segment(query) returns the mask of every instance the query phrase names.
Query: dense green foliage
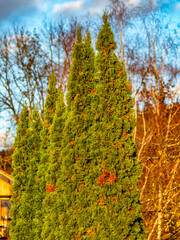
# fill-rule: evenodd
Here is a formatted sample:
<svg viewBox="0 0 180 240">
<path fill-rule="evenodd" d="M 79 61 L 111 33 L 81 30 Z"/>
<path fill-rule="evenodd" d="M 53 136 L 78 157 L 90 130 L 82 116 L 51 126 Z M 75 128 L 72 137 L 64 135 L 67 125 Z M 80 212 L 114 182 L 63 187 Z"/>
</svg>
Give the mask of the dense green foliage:
<svg viewBox="0 0 180 240">
<path fill-rule="evenodd" d="M 53 70 L 49 78 L 49 82 L 48 86 L 46 99 L 45 106 L 45 110 L 44 117 L 45 125 L 47 128 L 52 124 L 53 120 L 54 113 L 55 111 L 55 107 L 57 99 L 58 94 L 57 91 L 57 80 L 54 72 Z"/>
<path fill-rule="evenodd" d="M 50 135 L 50 150 L 49 165 L 47 170 L 46 179 L 47 184 L 49 184 L 55 186 L 59 175 L 58 172 L 60 168 L 60 158 L 62 142 L 64 126 L 65 124 L 65 112 L 64 95 L 62 91 L 60 89 L 58 92 L 58 99 L 56 102 L 56 108 L 52 125 L 51 124 Z"/>
<path fill-rule="evenodd" d="M 41 238 L 40 239 L 41 230 L 40 225 L 42 221 L 40 218 L 39 213 L 41 213 L 42 209 L 41 203 L 42 199 L 42 189 L 39 188 L 38 177 L 38 169 L 40 162 L 40 155 L 41 139 L 40 134 L 42 130 L 42 122 L 38 112 L 35 108 L 32 114 L 32 119 L 30 122 L 30 128 L 29 128 L 27 133 L 29 149 L 28 153 L 29 157 L 28 168 L 28 181 L 26 185 L 27 189 L 24 194 L 22 200 L 22 205 L 24 206 L 23 211 L 23 225 L 25 225 L 24 234 L 22 238 L 21 237 L 22 240 L 25 234 L 25 239 L 29 239 L 40 240 Z"/>
<path fill-rule="evenodd" d="M 45 106 L 44 125 L 43 129 L 36 110 L 33 114 L 33 119 L 28 126 L 24 125 L 29 112 L 25 108 L 17 132 L 14 157 L 13 156 L 15 184 L 13 188 L 12 213 L 12 239 L 36 239 L 57 240 L 62 239 L 69 240 L 98 239 L 109 240 L 119 239 L 144 240 L 145 236 L 141 214 L 141 205 L 139 201 L 138 181 L 141 175 L 141 164 L 136 159 L 136 148 L 133 135 L 135 123 L 131 85 L 127 79 L 124 63 L 121 63 L 115 54 L 116 44 L 108 19 L 108 14 L 104 13 L 102 27 L 98 35 L 96 46 L 98 52 L 96 58 L 91 43 L 91 37 L 88 31 L 83 42 L 80 26 L 77 32 L 77 40 L 72 55 L 72 64 L 68 81 L 67 104 L 65 108 L 63 92 L 56 90 L 56 79 L 52 73 L 49 83 L 48 94 Z M 22 195 L 15 185 L 23 186 L 18 177 L 21 161 L 27 165 L 26 186 Z M 21 231 L 17 224 L 20 215 Z M 21 198 L 17 205 L 18 209 L 13 205 Z M 16 235 L 19 229 L 20 235 Z M 41 137 L 37 134 L 41 133 Z M 28 222 L 28 218 L 32 220 Z"/>
<path fill-rule="evenodd" d="M 41 137 L 40 158 L 40 162 L 38 167 L 37 180 L 38 178 L 37 184 L 39 191 L 38 198 L 39 196 L 39 206 L 42 206 L 38 209 L 37 207 L 36 218 L 36 223 L 38 227 L 39 240 L 40 238 L 41 240 L 40 236 L 42 232 L 44 224 L 44 219 L 47 214 L 46 208 L 43 203 L 44 199 L 45 199 L 47 194 L 46 191 L 46 178 L 47 170 L 51 160 L 50 161 L 51 154 L 50 141 L 50 137 L 51 127 L 52 125 L 55 112 L 57 97 L 58 99 L 57 80 L 53 70 L 49 78 L 49 84 L 48 86 L 45 107 L 43 126 L 41 133 Z"/>
<path fill-rule="evenodd" d="M 63 92 L 59 91 L 58 92 L 58 99 L 56 103 L 56 108 L 54 117 L 50 132 L 50 142 L 49 153 L 50 153 L 48 169 L 47 168 L 47 173 L 45 174 L 46 182 L 46 194 L 45 198 L 43 202 L 43 207 L 45 211 L 44 221 L 42 235 L 43 239 L 54 239 L 54 230 L 56 227 L 58 217 L 57 213 L 56 204 L 55 204 L 57 193 L 53 191 L 55 191 L 56 184 L 57 180 L 60 175 L 61 162 L 60 155 L 61 151 L 62 139 L 65 119 L 65 108 Z"/>
<path fill-rule="evenodd" d="M 89 160 L 88 150 L 89 146 L 89 139 L 88 130 L 90 127 L 92 122 L 91 105 L 91 101 L 94 84 L 94 73 L 95 69 L 94 64 L 95 57 L 93 49 L 91 45 L 91 38 L 88 32 L 84 42 L 82 40 L 81 29 L 79 27 L 77 40 L 73 52 L 72 68 L 71 66 L 70 75 L 68 81 L 67 106 L 67 117 L 65 125 L 63 140 L 63 146 L 61 155 L 62 163 L 61 169 L 55 192 L 59 193 L 54 207 L 58 211 L 53 214 L 58 216 L 58 223 L 54 235 L 55 239 L 74 239 L 76 237 L 83 227 L 82 222 L 84 216 L 85 218 L 84 207 L 82 201 L 84 197 L 84 192 L 82 186 L 83 185 L 85 176 L 88 175 L 89 168 L 88 164 Z"/>
<path fill-rule="evenodd" d="M 29 121 L 28 111 L 26 107 L 24 107 L 21 117 L 20 123 L 17 131 L 17 135 L 14 147 L 16 148 L 13 155 L 13 159 L 14 173 L 13 171 L 14 183 L 12 189 L 13 193 L 11 202 L 12 204 L 11 212 L 11 216 L 12 220 L 10 226 L 10 235 L 13 240 L 18 239 L 40 239 L 39 230 L 37 227 L 38 225 L 36 219 L 36 212 L 40 210 L 41 208 L 40 204 L 39 204 L 41 196 L 39 196 L 39 189 L 37 183 L 37 172 L 40 161 L 40 143 L 41 145 L 40 133 L 42 129 L 42 124 L 37 110 L 35 108 L 31 116 L 31 120 Z"/>
<path fill-rule="evenodd" d="M 107 20 L 108 18 L 106 12 L 103 16 L 103 24 L 98 36 L 97 44 L 96 44 L 98 52 L 96 58 L 97 75 L 96 77 L 99 83 L 96 88 L 94 99 L 92 105 L 94 113 L 94 122 L 91 131 L 91 148 L 92 160 L 90 165 L 89 182 L 91 186 L 90 196 L 89 211 L 88 215 L 91 222 L 87 231 L 90 239 L 145 239 L 145 237 L 141 215 L 141 206 L 139 201 L 138 182 L 141 175 L 141 167 L 140 163 L 136 161 L 136 147 L 133 138 L 133 132 L 135 124 L 131 86 L 127 79 L 127 75 L 123 63 L 120 63 L 115 53 L 116 45 L 110 25 Z"/>
<path fill-rule="evenodd" d="M 12 240 L 18 239 L 19 237 L 19 233 L 21 233 L 22 225 L 22 218 L 21 214 L 22 202 L 22 196 L 26 190 L 26 184 L 28 179 L 27 172 L 28 151 L 27 136 L 27 130 L 29 127 L 29 112 L 26 106 L 25 105 L 21 113 L 20 119 L 17 130 L 14 146 L 15 149 L 12 158 L 12 163 L 13 171 L 12 176 L 14 179 L 14 183 L 12 186 L 12 191 L 13 193 L 11 199 L 11 207 L 10 216 L 12 220 L 11 221 L 9 225 L 10 229 L 10 233 Z"/>
<path fill-rule="evenodd" d="M 55 112 L 55 106 L 57 99 L 58 95 L 56 86 L 57 84 L 57 80 L 53 70 L 49 78 L 49 84 L 48 86 L 46 99 L 45 106 L 44 118 L 43 125 L 44 126 L 42 131 L 41 134 L 42 141 L 41 150 L 41 163 L 43 166 L 43 170 L 45 171 L 47 170 L 49 154 L 49 150 L 48 150 L 50 142 L 50 128 L 53 121 L 53 117 Z M 45 164 L 46 166 L 46 167 L 44 166 Z"/>
</svg>

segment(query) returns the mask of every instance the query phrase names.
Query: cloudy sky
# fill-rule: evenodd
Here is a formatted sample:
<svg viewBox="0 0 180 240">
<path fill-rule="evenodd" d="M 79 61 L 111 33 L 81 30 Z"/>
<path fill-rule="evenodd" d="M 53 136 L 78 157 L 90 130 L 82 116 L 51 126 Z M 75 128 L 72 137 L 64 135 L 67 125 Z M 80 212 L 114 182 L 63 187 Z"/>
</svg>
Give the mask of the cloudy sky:
<svg viewBox="0 0 180 240">
<path fill-rule="evenodd" d="M 22 17 L 23 18 L 40 17 L 44 15 L 52 16 L 58 14 L 73 15 L 77 15 L 82 14 L 88 12 L 95 13 L 93 12 L 98 12 L 105 8 L 105 7 L 108 3 L 108 0 L 0 0 L 0 21 L 1 23 L 5 21 L 6 20 L 12 20 L 17 19 Z"/>
<path fill-rule="evenodd" d="M 28 24 L 32 24 L 36 25 L 44 16 L 52 17 L 58 14 L 73 15 L 77 16 L 88 12 L 92 14 L 96 13 L 100 13 L 108 4 L 110 0 L 0 0 L 0 27 L 8 23 L 6 22 L 17 20 L 31 22 Z M 168 3 L 170 8 L 173 12 L 174 16 L 177 21 L 177 18 L 180 14 L 180 0 L 153 0 L 154 2 L 159 1 Z M 128 4 L 143 4 L 148 0 L 127 0 Z"/>
</svg>

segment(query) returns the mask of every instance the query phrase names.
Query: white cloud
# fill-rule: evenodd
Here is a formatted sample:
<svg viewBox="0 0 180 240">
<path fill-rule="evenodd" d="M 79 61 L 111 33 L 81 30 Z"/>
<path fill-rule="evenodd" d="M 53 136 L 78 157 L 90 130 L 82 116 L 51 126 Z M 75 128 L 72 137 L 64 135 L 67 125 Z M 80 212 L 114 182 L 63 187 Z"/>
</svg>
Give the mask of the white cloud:
<svg viewBox="0 0 180 240">
<path fill-rule="evenodd" d="M 33 0 L 37 8 L 42 11 L 45 12 L 48 10 L 48 4 L 51 2 L 48 0 Z"/>
<path fill-rule="evenodd" d="M 99 1 L 95 0 L 92 0 L 86 4 L 86 8 L 87 12 L 88 12 L 93 15 L 94 14 L 102 12 L 109 4 L 110 3 L 109 0 L 97 0 Z"/>
<path fill-rule="evenodd" d="M 141 0 L 128 0 L 127 3 L 127 4 L 134 5 L 139 5 Z"/>
<path fill-rule="evenodd" d="M 61 4 L 55 4 L 53 8 L 53 13 L 62 13 L 71 14 L 75 13 L 81 14 L 88 13 L 88 12 L 93 15 L 94 14 L 102 12 L 109 4 L 110 3 L 109 0 L 93 0 L 87 1 L 83 0 L 79 0 L 77 1 L 71 1 Z"/>
<path fill-rule="evenodd" d="M 83 10 L 84 5 L 84 1 L 82 0 L 78 1 L 74 1 L 68 2 L 61 4 L 55 4 L 53 10 L 54 13 L 68 12 L 79 11 Z"/>
<path fill-rule="evenodd" d="M 36 4 L 38 4 L 43 1 L 41 0 L 34 0 L 35 5 Z"/>
<path fill-rule="evenodd" d="M 125 2 L 127 6 L 133 7 L 140 6 L 144 6 L 148 5 L 148 7 L 151 3 L 149 0 L 126 0 Z M 152 0 L 152 5 L 154 6 L 157 5 L 157 0 Z M 162 0 L 160 1 L 164 1 L 164 2 L 168 0 Z"/>
</svg>

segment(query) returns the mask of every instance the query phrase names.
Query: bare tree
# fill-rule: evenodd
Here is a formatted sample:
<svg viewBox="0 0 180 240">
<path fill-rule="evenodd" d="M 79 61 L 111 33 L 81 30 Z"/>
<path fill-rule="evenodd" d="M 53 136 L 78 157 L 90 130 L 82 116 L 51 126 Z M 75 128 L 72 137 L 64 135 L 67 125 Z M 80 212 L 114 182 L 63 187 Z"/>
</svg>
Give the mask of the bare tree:
<svg viewBox="0 0 180 240">
<path fill-rule="evenodd" d="M 128 10 L 128 7 L 123 0 L 112 0 L 111 10 L 115 36 L 119 38 L 119 57 L 125 61 L 129 77 L 132 84 L 134 94 L 137 124 L 137 128 L 135 132 L 135 136 L 138 148 L 138 160 L 142 162 L 143 166 L 143 175 L 140 182 L 140 186 L 141 200 L 143 204 L 143 215 L 148 235 L 148 239 L 177 239 L 179 232 L 179 223 L 178 218 L 180 213 L 178 205 L 180 195 L 179 186 L 179 173 L 180 169 L 179 164 L 179 147 L 180 141 L 178 117 L 179 119 L 180 109 L 178 99 L 179 88 L 178 87 L 178 78 L 180 71 L 177 59 L 180 49 L 179 39 L 175 31 L 170 28 L 170 24 L 167 20 L 165 9 L 162 10 L 161 6 L 154 5 L 152 0 L 146 1 L 146 5 L 136 8 L 132 8 Z"/>
<path fill-rule="evenodd" d="M 174 233 L 178 230 L 177 217 L 180 213 L 179 209 L 177 206 L 180 196 L 179 185 L 179 152 L 178 150 L 180 142 L 179 127 L 178 119 L 180 107 L 175 103 L 177 99 L 177 94 L 179 90 L 176 84 L 179 72 L 177 63 L 170 60 L 176 57 L 178 51 L 177 38 L 174 33 L 169 30 L 168 25 L 163 26 L 164 22 L 160 9 L 154 9 L 150 1 L 150 11 L 148 15 L 144 16 L 142 20 L 145 39 L 146 52 L 145 48 L 141 55 L 142 62 L 137 55 L 138 63 L 138 76 L 141 77 L 141 88 L 139 92 L 139 101 L 143 107 L 142 118 L 143 133 L 142 140 L 140 140 L 138 133 L 136 137 L 139 142 L 139 159 L 143 162 L 144 171 L 140 187 L 141 191 L 141 198 L 144 210 L 144 218 L 148 232 L 148 239 L 158 239 L 158 240 L 170 238 L 176 239 L 176 235 L 172 238 Z"/>
<path fill-rule="evenodd" d="M 46 51 L 48 55 L 51 65 L 52 68 L 54 69 L 58 79 L 58 83 L 63 87 L 64 91 L 66 90 L 67 78 L 69 73 L 69 69 L 71 64 L 71 55 L 73 47 L 75 43 L 76 38 L 76 34 L 78 23 L 77 19 L 71 18 L 67 19 L 69 18 L 64 19 L 64 18 L 60 16 L 57 20 L 53 21 L 47 20 L 44 21 L 44 26 L 42 30 L 41 29 L 42 34 L 42 38 L 41 39 L 46 48 Z"/>
<path fill-rule="evenodd" d="M 44 22 L 44 27 L 41 32 L 37 32 L 35 29 L 33 33 L 28 31 L 23 27 L 16 26 L 14 25 L 10 31 L 1 35 L 0 42 L 0 89 L 1 87 L 0 96 L 0 112 L 9 112 L 9 117 L 14 126 L 18 124 L 20 112 L 23 104 L 27 104 L 30 110 L 32 110 L 34 103 L 39 109 L 43 117 L 44 105 L 46 94 L 46 90 L 49 76 L 53 68 L 58 79 L 58 84 L 66 91 L 67 78 L 71 62 L 71 53 L 76 39 L 77 19 L 67 19 L 59 18 L 59 20 L 53 22 L 49 20 Z"/>
<path fill-rule="evenodd" d="M 3 35 L 0 40 L 1 44 L 0 49 L 0 84 L 1 88 L 0 97 L 0 103 L 1 111 L 9 111 L 10 115 L 14 121 L 15 124 L 17 124 L 19 120 L 19 113 L 23 104 L 26 102 L 31 110 L 33 106 L 36 103 L 42 112 L 43 111 L 44 105 L 44 97 L 46 82 L 48 65 L 47 64 L 47 59 L 46 55 L 42 52 L 41 46 L 39 42 L 39 38 L 35 32 L 32 36 L 28 31 L 26 31 L 22 28 L 13 27 L 13 31 Z"/>
</svg>

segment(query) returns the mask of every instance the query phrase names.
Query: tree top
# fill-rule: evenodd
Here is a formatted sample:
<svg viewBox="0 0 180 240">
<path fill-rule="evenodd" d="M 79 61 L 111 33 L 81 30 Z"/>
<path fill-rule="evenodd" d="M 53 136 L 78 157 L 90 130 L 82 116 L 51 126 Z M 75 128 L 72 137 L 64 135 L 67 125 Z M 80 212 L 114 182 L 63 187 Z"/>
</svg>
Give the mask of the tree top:
<svg viewBox="0 0 180 240">
<path fill-rule="evenodd" d="M 82 35 L 81 30 L 82 32 L 82 26 L 79 25 L 77 31 L 77 43 L 81 43 L 82 41 Z"/>
<path fill-rule="evenodd" d="M 96 48 L 98 51 L 106 51 L 107 53 L 111 51 L 111 50 L 115 50 L 117 47 L 117 45 L 114 39 L 114 35 L 111 29 L 111 26 L 109 22 L 108 21 L 109 15 L 107 11 L 105 11 L 102 18 L 103 20 L 103 24 L 101 29 L 98 35 L 97 41 Z"/>
<path fill-rule="evenodd" d="M 107 21 L 110 16 L 111 15 L 109 15 L 107 10 L 105 10 L 102 18 L 103 18 L 103 23 L 105 24 L 109 21 Z"/>
<path fill-rule="evenodd" d="M 91 44 L 91 36 L 90 31 L 87 31 L 86 34 L 86 36 L 84 40 L 85 42 L 85 44 Z"/>
</svg>

